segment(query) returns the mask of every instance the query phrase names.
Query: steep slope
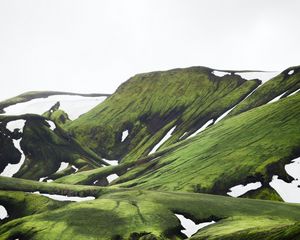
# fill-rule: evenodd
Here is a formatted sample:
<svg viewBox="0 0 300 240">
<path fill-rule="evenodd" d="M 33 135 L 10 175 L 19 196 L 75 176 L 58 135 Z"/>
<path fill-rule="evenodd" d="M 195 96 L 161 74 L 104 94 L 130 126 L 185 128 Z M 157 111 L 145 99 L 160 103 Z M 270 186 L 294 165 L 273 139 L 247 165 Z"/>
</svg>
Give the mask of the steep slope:
<svg viewBox="0 0 300 240">
<path fill-rule="evenodd" d="M 20 163 L 19 167 L 14 171 L 13 176 L 16 177 L 38 180 L 42 178 L 54 179 L 75 172 L 77 168 L 86 169 L 90 169 L 108 164 L 105 162 L 89 149 L 84 148 L 65 132 L 57 125 L 43 117 L 36 115 L 26 114 L 28 115 L 12 116 L 0 116 L 1 130 L 1 138 L 6 144 L 1 146 L 4 150 L 1 152 L 2 158 L 0 171 L 9 172 L 10 166 L 7 164 L 15 164 Z M 11 125 L 19 121 L 23 121 L 24 126 L 20 129 L 13 127 L 14 131 L 12 133 L 6 126 Z M 18 150 L 11 142 L 16 140 L 20 141 L 19 142 Z M 66 165 L 65 169 L 60 169 L 62 165 Z M 55 172 L 59 170 L 65 170 L 63 171 Z"/>
<path fill-rule="evenodd" d="M 259 80 L 248 81 L 233 73 L 220 77 L 213 74 L 213 69 L 202 67 L 193 67 L 185 69 L 178 69 L 162 72 L 155 72 L 136 75 L 120 86 L 114 94 L 101 104 L 76 120 L 68 124 L 67 128 L 80 142 L 84 143 L 105 158 L 114 159 L 119 159 L 123 158 L 123 162 L 134 160 L 149 153 L 169 131 L 171 137 L 163 144 L 166 146 L 188 137 L 210 120 L 214 121 L 225 112 L 237 104 L 259 85 Z M 125 139 L 121 139 L 125 131 L 128 135 Z"/>
<path fill-rule="evenodd" d="M 6 128 L 6 124 L 3 124 L 3 122 L 0 122 L 0 172 L 2 172 L 9 163 L 14 164 L 18 163 L 21 157 L 21 153 L 14 147 L 13 138 L 18 138 L 18 136 L 16 136 Z"/>
<path fill-rule="evenodd" d="M 106 101 L 74 121 L 56 104 L 42 116 L 31 114 L 16 116 L 0 115 L 0 175 L 7 176 L 8 169 L 15 165 L 13 178 L 0 177 L 0 239 L 182 239 L 186 238 L 178 213 L 196 224 L 203 223 L 211 224 L 195 233 L 190 239 L 263 239 L 288 240 L 300 238 L 300 205 L 250 199 L 245 198 L 282 200 L 269 184 L 274 175 L 290 183 L 296 176 L 285 171 L 285 164 L 300 157 L 300 120 L 299 67 L 292 67 L 260 86 L 260 80 L 246 80 L 237 75 L 251 71 L 216 70 L 203 67 L 187 68 L 136 75 L 124 84 Z M 250 183 L 262 185 L 258 189 L 247 192 L 242 198 L 224 197 L 233 186 Z M 111 166 L 96 154 L 107 158 L 120 160 L 119 165 Z"/>
<path fill-rule="evenodd" d="M 221 194 L 226 194 L 230 188 L 236 185 L 259 181 L 267 188 L 274 174 L 287 181 L 294 179 L 285 172 L 284 165 L 300 156 L 300 93 L 277 102 L 259 107 L 223 121 L 207 129 L 199 135 L 176 145 L 167 148 L 153 158 L 138 164 L 115 181 L 123 187 L 133 187 L 141 189 L 180 190 Z"/>
<path fill-rule="evenodd" d="M 296 67 L 291 67 L 285 70 L 278 75 L 262 85 L 257 89 L 246 99 L 228 114 L 228 117 L 239 114 L 239 113 L 244 112 L 256 107 L 261 106 L 268 103 L 276 98 L 283 98 L 289 95 L 297 92 L 300 88 L 300 66 L 294 66 Z"/>
</svg>

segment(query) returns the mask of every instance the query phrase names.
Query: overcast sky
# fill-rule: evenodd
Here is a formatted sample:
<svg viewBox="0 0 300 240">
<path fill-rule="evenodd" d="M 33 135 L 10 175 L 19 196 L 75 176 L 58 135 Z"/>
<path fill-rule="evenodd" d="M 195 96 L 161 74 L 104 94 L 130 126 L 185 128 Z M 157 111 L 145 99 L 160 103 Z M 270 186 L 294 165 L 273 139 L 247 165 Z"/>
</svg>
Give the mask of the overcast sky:
<svg viewBox="0 0 300 240">
<path fill-rule="evenodd" d="M 190 66 L 204 66 L 223 69 L 248 69 L 281 70 L 287 67 L 300 64 L 300 0 L 294 0 L 125 0 L 81 0 L 0 0 L 0 62 L 1 100 L 29 90 L 55 90 L 81 92 L 97 92 L 112 93 L 118 85 L 136 73 Z"/>
</svg>

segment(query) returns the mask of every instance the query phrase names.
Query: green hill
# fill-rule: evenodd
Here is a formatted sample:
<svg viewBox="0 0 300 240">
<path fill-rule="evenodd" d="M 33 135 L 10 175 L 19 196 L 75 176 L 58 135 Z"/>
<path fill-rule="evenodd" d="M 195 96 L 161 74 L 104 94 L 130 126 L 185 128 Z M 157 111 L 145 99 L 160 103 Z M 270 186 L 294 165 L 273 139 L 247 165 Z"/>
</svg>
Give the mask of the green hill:
<svg viewBox="0 0 300 240">
<path fill-rule="evenodd" d="M 20 162 L 20 157 L 24 158 L 24 163 L 12 178 L 0 176 L 0 206 L 7 210 L 8 216 L 0 221 L 0 239 L 16 240 L 78 239 L 128 239 L 132 240 L 185 239 L 180 221 L 175 214 L 181 214 L 197 223 L 216 221 L 194 234 L 190 239 L 260 240 L 300 240 L 300 205 L 283 203 L 281 198 L 269 184 L 275 174 L 288 183 L 294 180 L 285 170 L 285 165 L 300 156 L 300 66 L 289 68 L 262 85 L 260 79 L 246 80 L 239 76 L 240 72 L 227 70 L 223 77 L 216 76 L 213 68 L 197 67 L 139 74 L 131 78 L 120 86 L 115 93 L 93 109 L 72 122 L 58 104 L 42 115 L 28 114 L 16 116 L 0 115 L 0 173 L 8 166 Z M 232 186 L 260 181 L 263 187 L 248 192 L 239 198 L 228 197 L 227 193 Z M 41 96 L 38 91 L 11 98 L 7 103 L 26 101 Z M 10 131 L 6 126 L 17 120 L 25 120 L 23 131 Z M 95 200 L 77 202 L 52 200 L 53 197 L 71 199 L 88 197 Z M 118 160 L 120 165 L 110 166 L 104 158 Z M 113 181 L 107 179 L 113 174 L 120 176 Z M 62 163 L 68 164 L 64 170 L 58 171 Z M 20 140 L 20 149 L 14 145 L 16 140 Z M 157 147 L 166 137 L 170 136 L 164 143 Z"/>
<path fill-rule="evenodd" d="M 171 138 L 167 141 L 165 145 L 169 145 L 187 137 L 197 130 L 204 124 L 211 119 L 215 120 L 225 112 L 237 104 L 259 85 L 260 81 L 256 80 L 247 81 L 239 76 L 230 74 L 220 77 L 216 76 L 212 73 L 213 69 L 202 67 L 193 67 L 185 69 L 178 69 L 162 72 L 155 72 L 136 75 L 120 86 L 115 93 L 101 104 L 67 125 L 67 129 L 80 141 L 102 156 L 109 159 L 122 159 L 123 162 L 133 160 L 148 154 L 151 150 L 166 134 L 171 128 L 176 127 Z M 123 143 L 121 140 L 122 132 L 128 130 L 129 134 Z"/>
</svg>

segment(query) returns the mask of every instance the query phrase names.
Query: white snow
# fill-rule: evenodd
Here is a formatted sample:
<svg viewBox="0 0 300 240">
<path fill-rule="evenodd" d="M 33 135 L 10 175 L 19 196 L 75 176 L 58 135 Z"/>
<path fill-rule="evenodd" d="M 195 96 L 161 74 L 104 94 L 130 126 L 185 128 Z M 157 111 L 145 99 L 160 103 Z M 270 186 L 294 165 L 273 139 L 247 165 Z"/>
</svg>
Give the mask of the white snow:
<svg viewBox="0 0 300 240">
<path fill-rule="evenodd" d="M 262 86 L 262 84 L 260 85 L 249 93 L 248 95 L 233 107 L 225 112 L 219 117 L 218 117 L 214 123 L 215 124 L 227 116 L 233 109 L 244 101 L 250 96 L 261 86 Z"/>
<path fill-rule="evenodd" d="M 179 139 L 179 140 L 183 138 L 188 132 L 185 132 Z"/>
<path fill-rule="evenodd" d="M 298 186 L 300 185 L 300 184 L 299 180 L 295 180 L 290 183 L 288 183 L 280 179 L 279 179 L 277 175 L 275 175 L 274 177 L 273 175 L 272 181 L 269 183 L 272 188 L 278 193 L 285 202 L 296 203 L 300 203 L 300 190 Z"/>
<path fill-rule="evenodd" d="M 270 186 L 277 191 L 277 192 L 282 198 L 285 202 L 298 203 L 300 203 L 300 188 L 297 186 L 300 186 L 300 157 L 295 159 L 289 164 L 285 165 L 285 169 L 287 173 L 295 179 L 290 183 L 288 183 L 280 179 L 279 179 L 277 175 L 275 175 L 270 183 Z"/>
<path fill-rule="evenodd" d="M 2 220 L 6 218 L 8 218 L 8 213 L 6 209 L 3 205 L 0 205 L 0 220 Z"/>
<path fill-rule="evenodd" d="M 76 166 L 72 165 L 71 169 L 72 167 L 75 171 L 76 172 L 79 170 Z"/>
<path fill-rule="evenodd" d="M 174 127 L 169 130 L 165 136 L 161 139 L 159 143 L 155 145 L 153 149 L 152 149 L 148 155 L 149 155 L 157 151 L 158 148 L 170 138 L 172 134 L 176 127 L 175 125 Z"/>
<path fill-rule="evenodd" d="M 64 170 L 68 167 L 69 163 L 67 162 L 61 162 L 59 169 L 56 171 L 56 173 Z"/>
<path fill-rule="evenodd" d="M 200 128 L 195 132 L 186 138 L 188 139 L 195 136 L 199 133 L 203 131 L 210 125 L 213 123 L 213 119 L 212 119 L 207 122 Z"/>
<path fill-rule="evenodd" d="M 55 130 L 56 126 L 55 123 L 49 120 L 46 120 L 46 121 L 50 126 L 50 128 L 52 131 Z"/>
<path fill-rule="evenodd" d="M 122 132 L 122 138 L 121 142 L 123 142 L 127 137 L 129 133 L 128 130 L 126 130 Z"/>
<path fill-rule="evenodd" d="M 225 112 L 220 116 L 217 118 L 214 124 L 215 124 L 221 120 L 229 114 L 237 105 L 235 105 L 235 106 Z"/>
<path fill-rule="evenodd" d="M 60 101 L 60 109 L 64 110 L 68 114 L 70 119 L 73 120 L 77 118 L 82 114 L 90 110 L 97 105 L 104 101 L 107 97 L 86 97 L 82 96 L 62 95 L 54 95 L 47 98 L 40 98 L 31 100 L 27 102 L 15 104 L 4 109 L 6 113 L 4 115 L 18 115 L 27 113 L 42 114 L 47 111 L 58 101 Z"/>
<path fill-rule="evenodd" d="M 273 78 L 279 74 L 281 73 L 277 71 L 267 71 L 265 72 L 235 72 L 235 75 L 238 75 L 247 80 L 258 79 L 262 81 L 263 83 Z M 215 70 L 211 73 L 217 76 L 222 77 L 231 73 L 229 73 L 225 71 L 221 71 Z"/>
<path fill-rule="evenodd" d="M 227 194 L 233 197 L 238 197 L 243 195 L 248 192 L 248 191 L 257 189 L 261 187 L 262 186 L 261 182 L 256 182 L 254 183 L 250 183 L 246 185 L 239 185 L 229 188 L 230 192 L 227 192 Z"/>
<path fill-rule="evenodd" d="M 23 164 L 25 160 L 25 156 L 20 146 L 21 139 L 15 140 L 17 139 L 13 139 L 13 143 L 16 149 L 17 149 L 21 152 L 21 156 L 20 161 L 16 164 L 8 164 L 0 175 L 2 176 L 11 177 L 16 173 L 17 173 Z M 16 120 L 8 122 L 6 127 L 7 127 L 8 130 L 12 132 L 16 129 L 20 129 L 20 132 L 23 132 L 23 129 L 26 121 L 21 119 L 20 120 Z"/>
<path fill-rule="evenodd" d="M 47 179 L 47 177 L 43 177 L 39 179 L 39 182 L 43 182 L 43 180 Z"/>
<path fill-rule="evenodd" d="M 269 101 L 268 103 L 273 103 L 279 100 L 280 100 L 280 98 L 287 92 L 285 92 L 283 93 Z"/>
<path fill-rule="evenodd" d="M 288 75 L 292 75 L 294 72 L 294 70 L 290 70 L 288 73 Z"/>
<path fill-rule="evenodd" d="M 268 71 L 266 72 L 241 72 L 236 73 L 236 75 L 240 75 L 243 78 L 247 80 L 256 79 L 262 80 L 263 84 L 264 83 L 269 80 L 273 78 L 279 74 L 281 73 L 277 71 Z"/>
<path fill-rule="evenodd" d="M 8 164 L 0 175 L 2 176 L 11 177 L 16 173 L 17 173 L 23 164 L 25 160 L 25 156 L 20 146 L 20 143 L 22 139 L 21 138 L 19 139 L 13 139 L 13 143 L 16 149 L 17 149 L 21 152 L 21 156 L 20 161 L 16 164 Z M 26 120 L 20 119 L 18 120 L 16 120 L 8 122 L 6 126 L 8 130 L 12 132 L 16 129 L 20 129 L 20 132 L 23 132 L 23 130 Z"/>
<path fill-rule="evenodd" d="M 52 179 L 48 179 L 48 177 L 43 177 L 39 179 L 39 182 L 43 182 L 46 178 L 46 182 L 53 182 L 53 180 Z"/>
<path fill-rule="evenodd" d="M 117 166 L 119 164 L 118 160 L 112 160 L 104 159 L 105 158 L 101 159 L 112 166 Z"/>
<path fill-rule="evenodd" d="M 215 221 L 200 223 L 201 224 L 196 224 L 191 220 L 187 218 L 180 214 L 175 214 L 176 217 L 180 220 L 181 224 L 185 229 L 185 230 L 180 231 L 188 237 L 190 237 L 201 229 L 207 226 L 215 223 Z"/>
<path fill-rule="evenodd" d="M 72 201 L 77 202 L 93 200 L 96 198 L 93 196 L 81 197 L 73 196 L 69 197 L 69 196 L 53 194 L 43 194 L 38 191 L 32 193 L 36 194 L 41 195 L 42 195 L 46 197 L 50 198 L 54 200 L 61 201 Z"/>
<path fill-rule="evenodd" d="M 16 129 L 20 129 L 20 132 L 23 132 L 23 130 L 26 120 L 20 119 L 12 121 L 11 121 L 7 123 L 6 127 L 9 131 L 13 132 Z"/>
<path fill-rule="evenodd" d="M 67 162 L 61 162 L 59 169 L 54 173 L 57 173 L 66 169 L 69 165 L 69 163 Z M 39 180 L 39 182 L 43 182 L 43 180 L 47 179 L 46 182 L 53 182 L 53 181 L 52 179 L 48 179 L 48 177 L 41 177 Z"/>
<path fill-rule="evenodd" d="M 107 181 L 110 183 L 119 177 L 117 174 L 112 174 L 108 176 L 107 177 Z"/>
<path fill-rule="evenodd" d="M 290 96 L 294 95 L 300 91 L 300 89 L 297 90 L 288 95 L 289 96 Z"/>
<path fill-rule="evenodd" d="M 216 76 L 222 77 L 230 73 L 222 71 L 215 70 L 211 73 L 214 74 Z"/>
<path fill-rule="evenodd" d="M 94 185 L 99 181 L 97 180 L 93 182 L 93 186 Z"/>
<path fill-rule="evenodd" d="M 292 160 L 290 164 L 285 165 L 285 169 L 287 173 L 295 179 L 300 179 L 300 157 L 297 158 Z"/>
<path fill-rule="evenodd" d="M 13 141 L 14 145 L 21 153 L 21 158 L 19 162 L 20 163 L 14 164 L 8 164 L 0 175 L 2 176 L 11 177 L 19 171 L 25 160 L 25 156 L 20 146 L 20 143 L 21 139 L 15 140 L 14 138 Z"/>
</svg>

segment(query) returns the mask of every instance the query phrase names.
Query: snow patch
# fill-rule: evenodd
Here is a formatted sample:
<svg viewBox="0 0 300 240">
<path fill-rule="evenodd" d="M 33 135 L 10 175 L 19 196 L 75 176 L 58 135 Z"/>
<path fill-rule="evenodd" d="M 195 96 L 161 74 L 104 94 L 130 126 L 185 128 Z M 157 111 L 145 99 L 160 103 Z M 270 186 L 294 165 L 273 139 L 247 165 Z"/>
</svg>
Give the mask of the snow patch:
<svg viewBox="0 0 300 240">
<path fill-rule="evenodd" d="M 47 180 L 47 177 L 43 177 L 39 179 L 39 182 L 43 182 L 46 178 Z"/>
<path fill-rule="evenodd" d="M 188 132 L 185 132 L 179 139 L 179 140 L 183 138 Z"/>
<path fill-rule="evenodd" d="M 48 177 L 43 177 L 39 179 L 39 182 L 44 182 L 45 179 L 46 181 L 47 182 L 53 182 L 53 180 L 52 179 L 48 179 Z"/>
<path fill-rule="evenodd" d="M 12 121 L 11 121 L 7 123 L 6 127 L 9 131 L 13 132 L 16 129 L 20 129 L 20 132 L 23 132 L 23 130 L 26 120 L 20 119 Z"/>
<path fill-rule="evenodd" d="M 21 143 L 22 138 L 18 139 L 13 139 L 13 143 L 16 149 L 17 149 L 21 152 L 21 156 L 20 161 L 16 164 L 12 164 L 10 163 L 8 164 L 0 175 L 2 176 L 11 177 L 16 173 L 19 171 L 25 160 L 25 155 L 22 150 L 20 146 L 20 141 Z M 8 130 L 12 132 L 16 129 L 19 129 L 21 133 L 23 130 L 26 120 L 20 119 L 18 120 L 8 122 L 6 126 Z"/>
<path fill-rule="evenodd" d="M 285 165 L 285 169 L 287 173 L 295 179 L 290 183 L 288 183 L 280 179 L 279 179 L 277 175 L 273 176 L 272 181 L 269 183 L 272 188 L 280 195 L 285 202 L 296 203 L 300 203 L 300 157 L 299 157 L 295 159 L 289 164 Z"/>
<path fill-rule="evenodd" d="M 2 220 L 6 218 L 8 218 L 8 213 L 6 209 L 3 205 L 0 205 L 0 220 Z"/>
<path fill-rule="evenodd" d="M 248 192 L 248 191 L 257 189 L 261 187 L 262 186 L 261 182 L 256 182 L 254 183 L 250 183 L 246 185 L 238 185 L 233 187 L 229 189 L 231 191 L 226 193 L 233 197 L 238 197 L 243 195 Z"/>
<path fill-rule="evenodd" d="M 288 73 L 288 75 L 290 75 L 294 74 L 294 70 L 290 70 Z"/>
<path fill-rule="evenodd" d="M 290 183 L 288 183 L 280 179 L 279 179 L 277 175 L 273 176 L 272 180 L 269 184 L 281 197 L 285 202 L 296 203 L 300 203 L 300 191 L 299 187 L 300 183 L 299 180 L 295 180 Z"/>
<path fill-rule="evenodd" d="M 67 162 L 61 162 L 59 169 L 56 171 L 56 173 L 64 170 L 68 167 L 69 163 Z"/>
<path fill-rule="evenodd" d="M 97 184 L 98 180 L 97 180 L 93 182 L 93 185 Z"/>
<path fill-rule="evenodd" d="M 220 116 L 216 119 L 215 124 L 227 116 L 237 105 L 235 105 L 235 106 L 225 112 Z"/>
<path fill-rule="evenodd" d="M 247 80 L 258 79 L 260 80 L 264 83 L 269 80 L 277 76 L 277 75 L 281 73 L 276 71 L 271 71 L 269 72 L 237 72 L 236 75 L 240 75 L 243 78 Z"/>
<path fill-rule="evenodd" d="M 294 95 L 300 91 L 300 89 L 297 90 L 288 95 L 289 96 L 290 96 Z"/>
<path fill-rule="evenodd" d="M 77 118 L 82 114 L 90 110 L 102 102 L 107 98 L 105 97 L 86 97 L 82 96 L 62 95 L 54 95 L 47 98 L 39 98 L 35 99 L 25 102 L 12 105 L 4 109 L 5 111 L 5 115 L 19 115 L 29 113 L 38 114 L 40 115 L 49 110 L 55 103 L 60 102 L 60 109 L 64 110 L 68 115 L 71 120 L 75 120 Z"/>
<path fill-rule="evenodd" d="M 56 126 L 55 123 L 49 120 L 46 120 L 46 121 L 50 126 L 50 128 L 52 131 L 55 130 Z"/>
<path fill-rule="evenodd" d="M 75 170 L 75 173 L 78 172 L 79 169 L 75 166 L 73 164 L 71 168 Z"/>
<path fill-rule="evenodd" d="M 283 93 L 278 96 L 274 98 L 270 101 L 269 100 L 268 105 L 269 103 L 273 103 L 279 100 L 280 100 L 280 98 L 287 92 L 285 92 Z"/>
<path fill-rule="evenodd" d="M 152 149 L 148 155 L 149 155 L 157 151 L 158 148 L 170 138 L 172 134 L 176 127 L 175 125 L 174 127 L 169 130 L 165 136 L 161 139 L 159 143 L 155 145 L 153 149 Z"/>
<path fill-rule="evenodd" d="M 121 142 L 125 142 L 124 141 L 127 137 L 129 133 L 128 130 L 126 130 L 122 132 L 122 138 Z"/>
<path fill-rule="evenodd" d="M 112 166 L 117 166 L 119 164 L 118 160 L 112 160 L 104 159 L 105 158 L 101 159 Z"/>
<path fill-rule="evenodd" d="M 195 136 L 199 133 L 203 131 L 210 125 L 213 123 L 213 119 L 212 119 L 207 122 L 200 128 L 195 132 L 188 137 L 186 138 L 188 139 Z"/>
<path fill-rule="evenodd" d="M 107 177 L 107 181 L 110 183 L 119 177 L 117 174 L 112 174 L 108 176 Z"/>
<path fill-rule="evenodd" d="M 187 218 L 180 214 L 175 214 L 175 215 L 180 221 L 182 226 L 185 229 L 180 231 L 188 237 L 188 238 L 192 236 L 192 235 L 196 233 L 201 229 L 207 226 L 215 223 L 215 221 L 201 223 L 199 224 L 195 224 L 192 220 Z"/>
<path fill-rule="evenodd" d="M 32 193 L 36 194 L 41 195 L 42 195 L 46 197 L 50 198 L 54 200 L 61 201 L 70 201 L 79 202 L 93 200 L 96 198 L 93 196 L 81 197 L 73 196 L 69 197 L 69 196 L 53 194 L 43 194 L 38 191 Z"/>
<path fill-rule="evenodd" d="M 20 146 L 20 141 L 23 139 L 19 139 L 17 140 L 13 139 L 14 146 L 21 152 L 21 158 L 19 162 L 20 163 L 15 164 L 11 164 L 11 163 L 8 164 L 0 175 L 1 176 L 11 177 L 19 171 L 25 160 L 25 156 Z"/>
<path fill-rule="evenodd" d="M 220 77 L 222 77 L 229 74 L 228 72 L 221 71 L 215 70 L 211 73 L 214 75 Z"/>
</svg>

